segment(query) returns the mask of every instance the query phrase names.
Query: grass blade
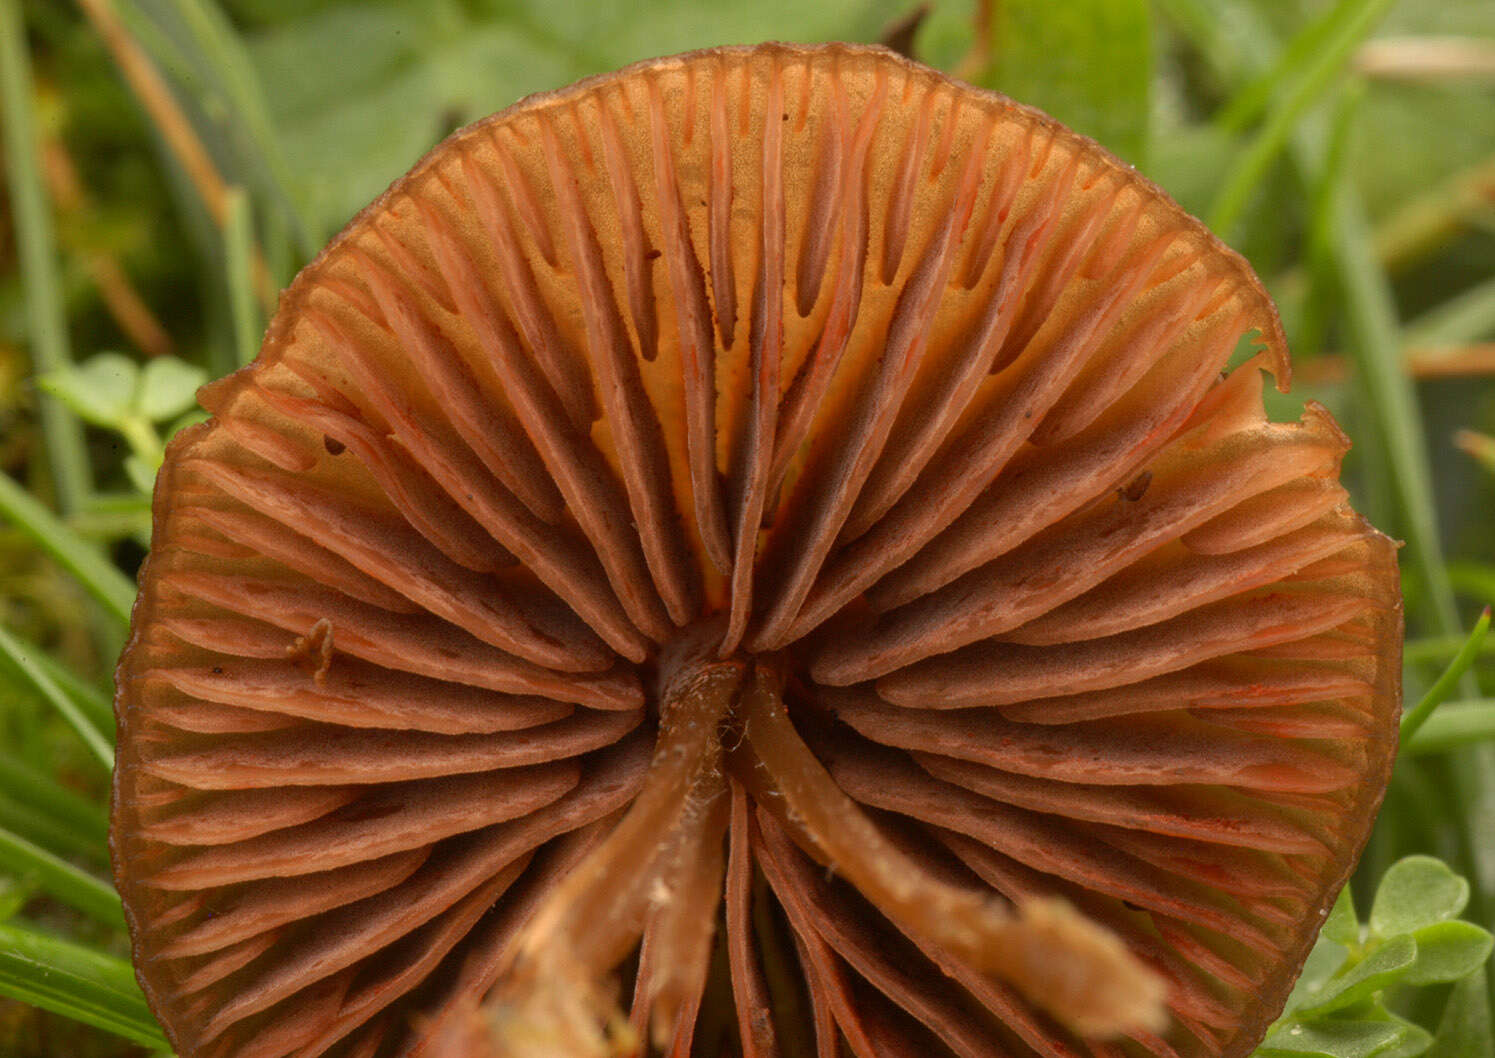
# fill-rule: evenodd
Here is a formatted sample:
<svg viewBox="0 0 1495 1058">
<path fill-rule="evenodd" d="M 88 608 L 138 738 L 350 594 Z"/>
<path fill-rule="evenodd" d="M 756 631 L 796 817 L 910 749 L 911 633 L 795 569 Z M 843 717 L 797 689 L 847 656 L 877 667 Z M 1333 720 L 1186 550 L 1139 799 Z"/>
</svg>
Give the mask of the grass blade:
<svg viewBox="0 0 1495 1058">
<path fill-rule="evenodd" d="M 1323 353 L 1327 334 L 1339 306 L 1338 282 L 1335 276 L 1333 250 L 1337 233 L 1333 229 L 1334 212 L 1331 207 L 1337 189 L 1349 176 L 1348 161 L 1350 136 L 1360 112 L 1364 82 L 1356 79 L 1342 92 L 1333 116 L 1329 144 L 1322 167 L 1311 190 L 1311 210 L 1304 254 L 1307 288 L 1294 344 L 1294 357 L 1312 357 Z"/>
<path fill-rule="evenodd" d="M 40 847 L 87 859 L 96 866 L 107 866 L 109 862 L 107 843 L 107 824 L 103 836 L 78 832 L 41 809 L 15 801 L 0 793 L 0 827 L 23 836 Z"/>
<path fill-rule="evenodd" d="M 19 0 L 0 0 L 0 126 L 3 130 L 8 186 L 25 296 L 27 325 L 34 370 L 39 374 L 64 370 L 70 364 L 66 322 L 56 264 L 56 248 L 40 165 L 32 97 L 33 89 Z M 38 395 L 41 424 L 51 474 L 57 490 L 58 505 L 66 515 L 80 509 L 91 489 L 91 476 L 80 423 L 64 405 L 50 395 Z"/>
<path fill-rule="evenodd" d="M 1458 748 L 1474 742 L 1495 739 L 1495 698 L 1469 701 L 1458 701 L 1444 704 L 1421 724 L 1414 737 L 1403 742 L 1402 753 L 1412 755 L 1436 753 Z"/>
<path fill-rule="evenodd" d="M 1408 324 L 1405 331 L 1407 344 L 1413 348 L 1458 346 L 1485 339 L 1495 334 L 1495 277 L 1492 277 L 1443 302 Z"/>
<path fill-rule="evenodd" d="M 1429 1053 L 1440 1058 L 1478 1058 L 1495 1053 L 1495 1031 L 1492 1027 L 1491 1007 L 1487 987 L 1486 971 L 1482 969 L 1454 984 Z"/>
<path fill-rule="evenodd" d="M 224 267 L 229 299 L 230 314 L 235 341 L 236 367 L 248 364 L 258 354 L 263 327 L 253 288 L 254 239 L 250 200 L 244 189 L 236 186 L 229 189 L 228 208 L 224 236 Z"/>
<path fill-rule="evenodd" d="M 198 195 L 214 224 L 221 232 L 227 220 L 227 184 L 211 154 L 152 59 L 119 17 L 112 0 L 78 0 L 81 6 L 111 54 L 176 161 Z M 274 312 L 278 296 L 262 257 L 257 254 L 254 261 L 255 287 L 267 311 Z"/>
<path fill-rule="evenodd" d="M 174 0 L 174 6 L 197 48 L 201 67 L 213 78 L 235 112 L 237 125 L 249 136 L 249 154 L 255 164 L 264 171 L 266 187 L 291 222 L 299 250 L 308 259 L 316 255 L 325 239 L 325 233 L 312 221 L 295 194 L 297 185 L 273 127 L 257 72 L 243 44 L 216 0 Z"/>
<path fill-rule="evenodd" d="M 1345 0 L 1329 17 L 1337 23 L 1335 32 L 1300 66 L 1298 76 L 1268 110 L 1262 126 L 1237 157 L 1225 186 L 1221 188 L 1209 213 L 1208 225 L 1223 237 L 1227 236 L 1240 218 L 1252 195 L 1284 148 L 1303 114 L 1318 101 L 1348 61 L 1354 50 L 1387 12 L 1394 0 Z M 1291 54 L 1289 49 L 1282 53 L 1282 62 Z M 1306 32 L 1313 32 L 1317 27 L 1310 26 Z"/>
<path fill-rule="evenodd" d="M 1429 665 L 1450 658 L 1462 649 L 1466 641 L 1466 637 L 1456 636 L 1436 636 L 1406 640 L 1404 647 L 1404 663 L 1408 665 Z M 1478 652 L 1481 657 L 1495 657 L 1495 640 L 1487 640 Z"/>
<path fill-rule="evenodd" d="M 20 878 L 33 880 L 39 888 L 60 901 L 105 925 L 122 929 L 126 925 L 120 899 L 112 885 L 80 869 L 16 834 L 0 828 L 0 869 Z"/>
<path fill-rule="evenodd" d="M 80 582 L 122 626 L 128 626 L 136 589 L 131 580 L 105 559 L 101 552 L 70 529 L 54 514 L 7 475 L 0 473 L 0 517 L 11 522 Z M 1 7 L 8 0 L 0 0 Z"/>
<path fill-rule="evenodd" d="M 1280 52 L 1276 59 L 1268 69 L 1255 75 L 1243 86 L 1236 90 L 1230 99 L 1212 118 L 1213 123 L 1227 132 L 1242 133 L 1269 109 L 1273 98 L 1284 83 L 1301 75 L 1333 42 L 1358 13 L 1358 3 L 1342 2 L 1299 30 Z"/>
<path fill-rule="evenodd" d="M 137 985 L 128 962 L 15 923 L 0 923 L 0 994 L 97 1027 L 151 1048 L 167 1049 L 168 1044 Z"/>
<path fill-rule="evenodd" d="M 81 855 L 100 863 L 107 862 L 108 817 L 103 805 L 60 784 L 45 771 L 10 753 L 0 752 L 0 826 L 17 831 L 56 854 Z"/>
<path fill-rule="evenodd" d="M 1440 705 L 1449 698 L 1456 686 L 1475 661 L 1489 632 L 1491 623 L 1491 609 L 1487 605 L 1464 644 L 1443 672 L 1413 709 L 1404 715 L 1401 722 L 1401 737 L 1404 742 L 1412 739 Z"/>
<path fill-rule="evenodd" d="M 24 643 L 0 627 L 0 655 L 5 657 L 25 681 L 68 722 L 106 769 L 112 769 L 114 761 L 113 749 L 109 742 L 70 698 L 64 693 L 35 659 L 40 650 Z"/>
<path fill-rule="evenodd" d="M 89 718 L 93 727 L 112 745 L 114 741 L 115 720 L 112 701 L 106 693 L 79 677 L 65 666 L 44 652 L 36 652 L 34 659 L 42 669 L 74 704 Z"/>
</svg>

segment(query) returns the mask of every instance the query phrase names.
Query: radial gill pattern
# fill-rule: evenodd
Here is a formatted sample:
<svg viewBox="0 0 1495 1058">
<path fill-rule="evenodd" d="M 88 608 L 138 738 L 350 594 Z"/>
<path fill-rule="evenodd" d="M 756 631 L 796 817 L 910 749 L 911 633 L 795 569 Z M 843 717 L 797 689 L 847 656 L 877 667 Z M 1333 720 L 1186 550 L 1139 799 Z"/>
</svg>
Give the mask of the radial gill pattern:
<svg viewBox="0 0 1495 1058">
<path fill-rule="evenodd" d="M 1275 311 L 1246 265 L 1132 169 L 1038 113 L 872 48 L 727 49 L 659 60 L 528 101 L 450 137 L 355 220 L 287 291 L 257 363 L 201 392 L 214 418 L 174 441 L 156 493 L 155 539 L 120 676 L 114 851 L 143 986 L 182 1058 L 282 1058 L 625 1053 L 783 1058 L 1195 1058 L 1245 1055 L 1276 1013 L 1367 834 L 1395 750 L 1400 612 L 1393 545 L 1351 512 L 1336 477 L 1348 442 L 1321 407 L 1283 424 L 1263 415 L 1263 372 L 1286 384 L 1287 358 Z"/>
</svg>

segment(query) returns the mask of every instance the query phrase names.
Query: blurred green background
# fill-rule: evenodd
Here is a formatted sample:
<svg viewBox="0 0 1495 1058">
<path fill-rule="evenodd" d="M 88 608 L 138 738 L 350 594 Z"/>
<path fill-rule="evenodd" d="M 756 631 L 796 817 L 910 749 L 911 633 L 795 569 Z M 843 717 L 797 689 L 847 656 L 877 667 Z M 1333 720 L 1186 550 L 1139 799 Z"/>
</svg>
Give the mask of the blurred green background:
<svg viewBox="0 0 1495 1058">
<path fill-rule="evenodd" d="M 1405 544 L 1407 707 L 1425 700 L 1355 886 L 1363 908 L 1392 863 L 1411 853 L 1431 853 L 1470 883 L 1467 917 L 1495 924 L 1495 649 L 1474 623 L 1495 594 L 1495 4 L 1487 0 L 791 0 L 732 4 L 694 0 L 0 0 L 0 738 L 0 997 L 0 1055 L 97 1058 L 153 1053 L 161 1042 L 129 975 L 118 901 L 106 882 L 105 813 L 112 734 L 108 681 L 149 534 L 148 489 L 165 437 L 193 416 L 192 389 L 252 357 L 276 291 L 358 210 L 449 132 L 529 94 L 643 58 L 724 43 L 880 39 L 954 74 L 1042 107 L 1135 164 L 1249 257 L 1283 309 L 1299 381 L 1275 411 L 1287 418 L 1309 397 L 1327 404 L 1356 442 L 1345 472 L 1359 508 Z M 1352 1045 L 1343 1034 L 1302 1053 L 1489 1058 L 1493 1053 L 1488 982 L 1474 961 L 1425 988 L 1397 987 L 1394 974 L 1336 1016 L 1391 1026 Z M 1375 932 L 1348 945 L 1351 962 L 1374 955 Z"/>
</svg>

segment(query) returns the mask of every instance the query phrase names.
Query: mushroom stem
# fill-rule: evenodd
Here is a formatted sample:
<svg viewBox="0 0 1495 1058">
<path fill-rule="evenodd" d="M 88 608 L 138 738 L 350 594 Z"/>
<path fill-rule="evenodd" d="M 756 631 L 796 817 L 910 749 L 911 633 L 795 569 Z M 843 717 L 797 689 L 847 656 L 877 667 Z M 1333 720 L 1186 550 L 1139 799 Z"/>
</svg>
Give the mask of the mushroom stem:
<svg viewBox="0 0 1495 1058">
<path fill-rule="evenodd" d="M 975 969 L 1004 981 L 1081 1036 L 1100 1039 L 1137 1031 L 1158 1031 L 1166 1025 L 1166 986 L 1161 977 L 1135 957 L 1113 933 L 1085 918 L 1061 900 L 1028 900 L 1014 909 L 933 877 L 893 843 L 840 787 L 799 735 L 785 711 L 778 674 L 759 665 L 744 688 L 738 710 L 746 733 L 733 771 L 753 777 L 757 802 L 813 854 L 838 872 L 903 932 L 928 941 Z"/>
<path fill-rule="evenodd" d="M 669 1040 L 680 1008 L 703 983 L 720 886 L 722 841 L 726 828 L 726 783 L 719 732 L 738 698 L 748 664 L 740 659 L 718 660 L 713 656 L 722 631 L 716 622 L 684 636 L 661 657 L 659 734 L 645 785 L 614 832 L 558 885 L 534 914 L 516 944 L 499 1004 L 498 1033 L 505 1054 L 521 1054 L 521 1040 L 568 1041 L 568 1054 L 605 1055 L 617 1050 L 609 1029 L 620 1024 L 621 1012 L 600 985 L 605 975 L 629 953 L 650 921 L 655 945 L 652 980 L 646 983 L 648 1001 L 658 1001 L 651 1028 L 655 1040 Z"/>
<path fill-rule="evenodd" d="M 702 825 L 681 826 L 683 833 L 667 856 L 667 864 L 659 876 L 653 914 L 648 926 L 651 957 L 647 967 L 641 963 L 636 990 L 636 1006 L 649 1017 L 651 1039 L 656 1049 L 668 1053 L 682 1024 L 690 1028 L 706 984 L 716 920 L 715 910 L 721 897 L 725 864 L 724 843 L 730 812 L 730 797 L 717 769 L 709 782 L 698 782 L 686 811 L 699 811 Z"/>
</svg>

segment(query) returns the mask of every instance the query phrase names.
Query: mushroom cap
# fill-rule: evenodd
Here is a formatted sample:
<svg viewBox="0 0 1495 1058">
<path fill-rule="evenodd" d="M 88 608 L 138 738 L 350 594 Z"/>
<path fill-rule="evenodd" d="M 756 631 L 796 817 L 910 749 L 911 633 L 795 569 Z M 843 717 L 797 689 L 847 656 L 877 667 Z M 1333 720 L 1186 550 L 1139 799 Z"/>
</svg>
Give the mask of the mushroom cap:
<svg viewBox="0 0 1495 1058">
<path fill-rule="evenodd" d="M 449 137 L 356 218 L 288 288 L 256 362 L 200 393 L 213 418 L 174 439 L 156 487 L 154 537 L 118 679 L 119 746 L 111 840 L 142 987 L 182 1058 L 374 1057 L 436 1050 L 444 1015 L 503 985 L 539 922 L 585 911 L 604 852 L 652 895 L 619 914 L 607 959 L 639 980 L 635 1023 L 671 996 L 666 1046 L 756 1057 L 839 1037 L 857 1055 L 1245 1056 L 1275 1016 L 1370 831 L 1396 749 L 1401 619 L 1394 545 L 1351 511 L 1336 478 L 1348 440 L 1318 405 L 1293 424 L 1266 420 L 1262 371 L 1287 386 L 1287 352 L 1275 309 L 1246 263 L 1129 166 L 1038 112 L 873 47 L 760 45 L 662 58 L 529 99 Z M 813 810 L 826 789 L 929 890 L 1026 910 L 1036 966 L 1073 911 L 1165 981 L 1168 1026 L 1098 1043 L 1016 976 L 989 973 L 900 914 Z M 689 906 L 707 907 L 691 973 L 656 966 Z M 1045 990 L 1125 986 L 1057 973 Z M 670 718 L 712 701 L 700 731 Z M 630 852 L 608 838 L 630 828 L 652 838 Z M 1252 333 L 1259 348 L 1230 371 L 1240 338 Z"/>
</svg>

